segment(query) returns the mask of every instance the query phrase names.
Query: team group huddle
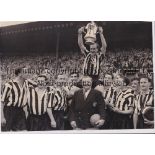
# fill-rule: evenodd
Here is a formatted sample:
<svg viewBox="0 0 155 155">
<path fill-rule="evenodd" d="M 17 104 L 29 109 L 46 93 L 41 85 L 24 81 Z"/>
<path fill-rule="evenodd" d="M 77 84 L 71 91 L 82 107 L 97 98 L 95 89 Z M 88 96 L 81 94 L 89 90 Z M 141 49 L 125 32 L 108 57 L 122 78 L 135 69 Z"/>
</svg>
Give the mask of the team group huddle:
<svg viewBox="0 0 155 155">
<path fill-rule="evenodd" d="M 90 48 L 88 50 L 83 42 L 83 34 L 85 30 L 85 26 L 78 30 L 78 43 L 81 51 L 85 57 L 83 68 L 83 77 L 79 78 L 78 72 L 72 72 L 68 75 L 64 74 L 58 74 L 54 85 L 51 86 L 47 74 L 38 75 L 36 82 L 29 79 L 25 79 L 22 73 L 22 68 L 15 68 L 15 78 L 6 83 L 2 89 L 2 95 L 1 99 L 2 105 L 2 117 L 1 121 L 2 127 L 2 131 L 30 131 L 65 130 L 96 129 L 96 130 L 113 129 L 135 129 L 154 128 L 154 119 L 152 120 L 145 119 L 144 114 L 145 109 L 154 107 L 154 95 L 152 86 L 152 82 L 147 75 L 142 75 L 138 77 L 134 77 L 130 80 L 121 73 L 114 74 L 108 73 L 104 74 L 103 81 L 99 79 L 100 69 L 100 64 L 104 59 L 106 52 L 106 47 L 107 47 L 105 39 L 103 35 L 103 31 L 102 27 L 98 27 L 98 32 L 101 42 L 101 49 L 97 42 L 90 44 Z"/>
</svg>

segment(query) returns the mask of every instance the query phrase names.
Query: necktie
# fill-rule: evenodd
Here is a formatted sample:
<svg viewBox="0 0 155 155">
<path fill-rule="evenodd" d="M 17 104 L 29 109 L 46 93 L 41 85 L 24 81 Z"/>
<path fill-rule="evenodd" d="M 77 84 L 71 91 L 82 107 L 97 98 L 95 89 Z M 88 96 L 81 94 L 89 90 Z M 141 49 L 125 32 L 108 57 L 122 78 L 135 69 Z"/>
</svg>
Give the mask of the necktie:
<svg viewBox="0 0 155 155">
<path fill-rule="evenodd" d="M 86 94 L 87 91 L 85 90 L 83 91 L 84 99 L 85 101 L 87 97 Z"/>
</svg>

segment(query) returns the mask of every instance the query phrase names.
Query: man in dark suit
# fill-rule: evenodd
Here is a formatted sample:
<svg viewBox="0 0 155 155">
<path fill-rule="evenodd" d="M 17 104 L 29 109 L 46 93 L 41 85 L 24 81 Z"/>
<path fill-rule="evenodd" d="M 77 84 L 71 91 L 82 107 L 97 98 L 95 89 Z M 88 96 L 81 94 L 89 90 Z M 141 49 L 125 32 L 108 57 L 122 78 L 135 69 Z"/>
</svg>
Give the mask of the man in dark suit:
<svg viewBox="0 0 155 155">
<path fill-rule="evenodd" d="M 70 123 L 73 129 L 77 129 L 78 128 L 83 129 L 87 129 L 92 128 L 92 126 L 90 122 L 90 117 L 94 114 L 99 114 L 100 116 L 100 120 L 99 120 L 95 123 L 95 127 L 98 128 L 102 127 L 104 125 L 105 119 L 105 104 L 104 99 L 101 93 L 98 91 L 91 88 L 92 86 L 92 78 L 88 76 L 84 76 L 86 77 L 83 77 L 82 82 L 83 88 L 74 93 L 73 99 L 71 104 L 70 113 Z"/>
</svg>

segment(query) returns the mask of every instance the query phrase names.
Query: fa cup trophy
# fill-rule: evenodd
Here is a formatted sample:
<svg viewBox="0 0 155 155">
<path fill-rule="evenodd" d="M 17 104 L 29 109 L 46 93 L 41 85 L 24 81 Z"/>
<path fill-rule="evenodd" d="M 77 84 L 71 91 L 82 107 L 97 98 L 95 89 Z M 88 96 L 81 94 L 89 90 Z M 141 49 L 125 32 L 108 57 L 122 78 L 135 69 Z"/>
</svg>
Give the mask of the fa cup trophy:
<svg viewBox="0 0 155 155">
<path fill-rule="evenodd" d="M 90 22 L 92 23 L 88 23 L 85 28 L 87 31 L 85 37 L 84 35 L 85 42 L 87 45 L 91 45 L 95 43 L 96 39 L 96 36 L 98 28 L 96 24 L 94 23 L 96 22 Z"/>
</svg>

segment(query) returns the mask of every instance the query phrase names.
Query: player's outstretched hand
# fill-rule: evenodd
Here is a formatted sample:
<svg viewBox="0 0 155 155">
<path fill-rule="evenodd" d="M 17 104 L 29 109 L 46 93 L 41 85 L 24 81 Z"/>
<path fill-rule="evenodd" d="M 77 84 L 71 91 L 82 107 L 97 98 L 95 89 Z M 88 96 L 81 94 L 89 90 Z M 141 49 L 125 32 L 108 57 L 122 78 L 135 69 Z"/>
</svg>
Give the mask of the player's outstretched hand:
<svg viewBox="0 0 155 155">
<path fill-rule="evenodd" d="M 145 119 L 144 118 L 144 123 L 147 125 L 153 125 L 154 123 L 154 121 L 149 121 Z"/>
<path fill-rule="evenodd" d="M 96 127 L 100 127 L 104 125 L 105 120 L 101 119 L 95 123 Z"/>
</svg>

